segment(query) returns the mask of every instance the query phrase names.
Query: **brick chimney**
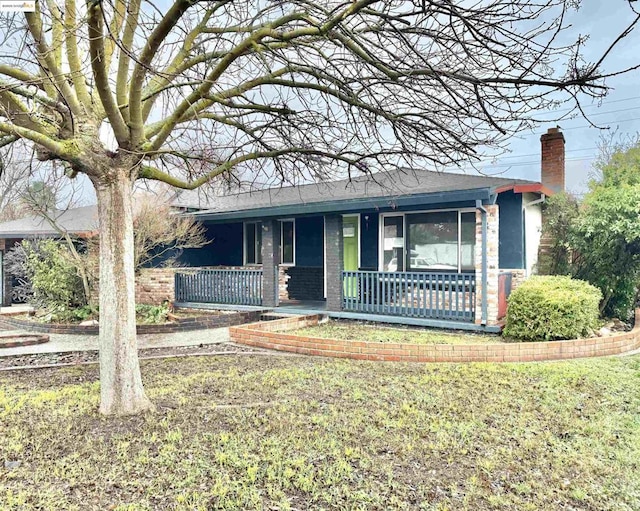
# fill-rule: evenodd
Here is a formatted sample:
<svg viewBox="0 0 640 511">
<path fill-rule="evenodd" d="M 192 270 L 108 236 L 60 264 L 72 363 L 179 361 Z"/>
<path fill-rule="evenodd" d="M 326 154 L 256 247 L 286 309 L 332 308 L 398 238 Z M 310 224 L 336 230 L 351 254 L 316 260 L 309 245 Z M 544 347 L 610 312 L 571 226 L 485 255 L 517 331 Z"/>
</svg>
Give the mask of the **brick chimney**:
<svg viewBox="0 0 640 511">
<path fill-rule="evenodd" d="M 563 134 L 558 127 L 548 129 L 547 133 L 542 135 L 540 139 L 541 143 L 541 184 L 557 192 L 564 191 L 565 187 L 565 140 Z"/>
</svg>

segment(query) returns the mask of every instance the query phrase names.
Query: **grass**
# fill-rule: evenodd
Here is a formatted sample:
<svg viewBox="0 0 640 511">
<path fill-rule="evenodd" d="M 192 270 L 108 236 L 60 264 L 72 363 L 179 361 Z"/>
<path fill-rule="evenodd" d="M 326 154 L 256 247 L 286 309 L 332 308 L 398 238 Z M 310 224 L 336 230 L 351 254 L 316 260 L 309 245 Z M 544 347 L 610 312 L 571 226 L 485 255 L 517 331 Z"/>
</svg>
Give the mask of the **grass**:
<svg viewBox="0 0 640 511">
<path fill-rule="evenodd" d="M 328 338 L 342 340 L 363 341 L 387 343 L 434 344 L 492 344 L 504 342 L 499 335 L 484 335 L 462 332 L 449 333 L 427 328 L 407 327 L 384 327 L 377 323 L 368 323 L 353 321 L 337 320 L 332 320 L 328 322 L 287 332 L 302 336 Z"/>
<path fill-rule="evenodd" d="M 451 510 L 640 510 L 640 357 L 535 364 L 454 364 L 432 365 L 380 363 L 289 357 L 245 356 L 146 361 L 142 366 L 147 391 L 158 407 L 156 412 L 126 419 L 102 418 L 96 412 L 99 390 L 94 366 L 1 374 L 0 384 L 0 510 L 211 510 L 216 509 L 259 510 L 394 510 L 398 509 Z M 21 461 L 19 468 L 5 469 L 5 461 Z"/>
</svg>

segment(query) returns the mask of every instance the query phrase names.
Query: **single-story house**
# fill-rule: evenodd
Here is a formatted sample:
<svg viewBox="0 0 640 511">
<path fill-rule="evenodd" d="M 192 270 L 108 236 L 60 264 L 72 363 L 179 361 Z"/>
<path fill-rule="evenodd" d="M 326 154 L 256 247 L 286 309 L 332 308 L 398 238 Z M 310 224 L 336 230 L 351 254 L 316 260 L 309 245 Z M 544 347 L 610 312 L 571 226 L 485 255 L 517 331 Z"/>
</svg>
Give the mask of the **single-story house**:
<svg viewBox="0 0 640 511">
<path fill-rule="evenodd" d="M 177 303 L 212 303 L 323 311 L 332 316 L 358 318 L 383 316 L 387 319 L 417 324 L 485 328 L 497 324 L 505 311 L 505 299 L 511 279 L 520 281 L 535 270 L 542 222 L 541 205 L 546 196 L 564 188 L 564 137 L 556 127 L 541 137 L 542 160 L 540 181 L 401 169 L 346 180 L 271 189 L 219 197 L 212 208 L 191 213 L 206 226 L 211 243 L 202 248 L 184 251 L 183 262 L 200 270 L 177 272 L 175 282 L 175 296 Z"/>
<path fill-rule="evenodd" d="M 188 268 L 163 276 L 145 275 L 152 294 L 159 288 L 159 296 L 173 296 L 178 304 L 242 307 L 249 306 L 292 311 L 315 311 L 346 318 L 382 318 L 386 321 L 463 328 L 492 329 L 504 315 L 509 289 L 535 271 L 542 220 L 541 206 L 546 196 L 564 189 L 564 135 L 555 127 L 541 137 L 541 180 L 535 181 L 407 169 L 399 169 L 345 180 L 232 194 L 215 198 L 214 207 L 206 208 L 189 193 L 172 198 L 172 207 L 194 216 L 205 226 L 211 243 L 201 248 L 185 250 L 178 261 Z M 0 256 L 16 239 L 57 234 L 38 217 L 0 224 Z M 58 221 L 69 233 L 96 232 L 95 207 L 69 209 Z"/>
</svg>

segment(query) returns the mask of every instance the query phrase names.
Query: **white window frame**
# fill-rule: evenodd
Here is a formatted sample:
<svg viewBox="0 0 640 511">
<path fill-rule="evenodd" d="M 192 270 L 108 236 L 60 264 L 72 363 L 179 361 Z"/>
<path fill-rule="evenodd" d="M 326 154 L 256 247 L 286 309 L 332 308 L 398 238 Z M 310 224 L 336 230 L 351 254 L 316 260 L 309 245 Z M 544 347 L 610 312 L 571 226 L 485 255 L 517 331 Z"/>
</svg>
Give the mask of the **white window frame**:
<svg viewBox="0 0 640 511">
<path fill-rule="evenodd" d="M 426 213 L 430 213 L 449 212 L 454 211 L 458 213 L 458 265 L 457 272 L 462 274 L 461 265 L 461 215 L 464 213 L 476 213 L 476 208 L 447 208 L 443 209 L 420 210 L 401 212 L 397 212 L 381 213 L 379 220 L 379 248 L 378 252 L 379 264 L 379 271 L 384 271 L 384 218 L 402 216 L 403 222 L 403 272 L 407 272 L 406 265 L 406 257 L 407 247 L 406 243 L 407 237 L 407 226 L 406 215 Z"/>
<path fill-rule="evenodd" d="M 248 221 L 243 223 L 243 266 L 262 266 L 262 263 L 258 263 L 257 240 L 255 240 L 256 252 L 254 253 L 255 261 L 257 262 L 251 263 L 247 262 L 247 251 L 248 253 L 247 244 L 247 225 L 251 224 L 256 225 L 255 232 L 257 236 L 258 229 L 262 229 L 262 221 Z"/>
<path fill-rule="evenodd" d="M 280 256 L 279 260 L 281 266 L 290 267 L 295 266 L 296 262 L 296 229 L 295 218 L 288 218 L 284 219 L 280 219 L 280 249 L 279 247 Z M 284 252 L 284 244 L 283 223 L 288 222 L 292 223 L 292 230 L 293 234 L 292 243 L 292 255 L 293 261 L 289 263 L 285 263 L 283 260 Z"/>
</svg>

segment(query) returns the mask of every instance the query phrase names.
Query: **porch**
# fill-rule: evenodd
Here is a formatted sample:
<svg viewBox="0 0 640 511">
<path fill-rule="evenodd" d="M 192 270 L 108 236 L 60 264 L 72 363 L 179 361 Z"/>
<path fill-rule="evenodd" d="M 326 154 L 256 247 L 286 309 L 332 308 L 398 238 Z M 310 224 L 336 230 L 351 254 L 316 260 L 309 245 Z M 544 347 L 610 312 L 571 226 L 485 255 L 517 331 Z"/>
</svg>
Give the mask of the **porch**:
<svg viewBox="0 0 640 511">
<path fill-rule="evenodd" d="M 208 225 L 216 251 L 210 251 L 208 260 L 199 252 L 199 264 L 213 263 L 207 268 L 182 269 L 175 274 L 175 300 L 178 305 L 204 305 L 225 308 L 259 308 L 280 313 L 320 313 L 335 317 L 392 322 L 439 327 L 487 330 L 498 322 L 498 206 L 475 201 L 446 209 L 410 209 L 389 212 L 363 210 L 355 212 L 300 215 L 286 218 L 246 218 L 233 224 L 219 222 Z"/>
</svg>

